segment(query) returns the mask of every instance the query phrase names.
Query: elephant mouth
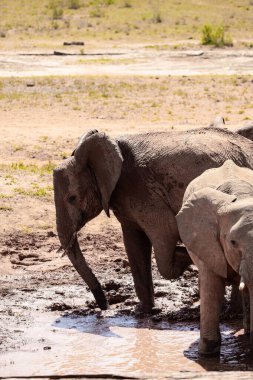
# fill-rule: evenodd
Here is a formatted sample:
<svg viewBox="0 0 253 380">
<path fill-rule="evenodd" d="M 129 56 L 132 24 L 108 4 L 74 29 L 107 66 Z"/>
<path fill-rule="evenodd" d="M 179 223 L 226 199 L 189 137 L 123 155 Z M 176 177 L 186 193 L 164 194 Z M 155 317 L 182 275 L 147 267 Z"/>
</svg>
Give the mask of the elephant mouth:
<svg viewBox="0 0 253 380">
<path fill-rule="evenodd" d="M 69 241 L 65 247 L 64 247 L 61 245 L 57 251 L 58 254 L 59 252 L 63 251 L 61 258 L 62 257 L 66 255 L 67 255 L 68 251 L 72 248 L 75 241 L 77 237 L 77 231 L 75 231 L 72 235 Z"/>
<path fill-rule="evenodd" d="M 71 236 L 68 243 L 67 243 L 65 247 L 64 247 L 61 245 L 57 251 L 57 253 L 63 251 L 62 257 L 66 255 L 71 248 L 72 248 L 75 241 L 76 238 L 77 240 L 77 233 L 86 225 L 86 221 L 84 219 L 83 221 L 83 216 L 82 214 L 82 218 L 78 225 L 78 226 L 74 232 Z"/>
</svg>

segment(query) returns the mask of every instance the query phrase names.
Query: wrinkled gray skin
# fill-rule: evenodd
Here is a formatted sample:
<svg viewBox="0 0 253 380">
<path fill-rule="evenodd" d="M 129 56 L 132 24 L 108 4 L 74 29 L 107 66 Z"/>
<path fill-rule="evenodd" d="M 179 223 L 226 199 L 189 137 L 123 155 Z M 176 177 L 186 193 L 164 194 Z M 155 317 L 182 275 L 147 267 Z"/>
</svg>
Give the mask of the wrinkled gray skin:
<svg viewBox="0 0 253 380">
<path fill-rule="evenodd" d="M 186 190 L 181 210 L 176 217 L 181 238 L 199 271 L 200 296 L 201 300 L 200 311 L 200 334 L 199 353 L 205 355 L 215 355 L 220 353 L 220 343 L 219 320 L 226 282 L 233 283 L 241 279 L 248 289 L 250 298 L 250 327 L 251 343 L 253 343 L 253 170 L 239 167 L 229 159 L 220 168 L 208 170 L 190 183 Z"/>
<path fill-rule="evenodd" d="M 132 272 L 137 295 L 140 300 L 140 306 L 144 312 L 150 311 L 154 305 L 154 294 L 151 269 L 151 248 L 153 247 L 158 268 L 163 277 L 170 279 L 179 277 L 191 261 L 185 250 L 176 247 L 179 235 L 175 217 L 181 206 L 184 193 L 188 184 L 207 169 L 219 166 L 230 157 L 239 165 L 253 168 L 253 143 L 240 136 L 221 129 L 206 128 L 184 132 L 166 132 L 131 135 L 117 139 L 113 139 L 102 133 L 91 131 L 83 136 L 72 156 L 54 171 L 54 187 L 58 235 L 62 246 L 76 269 L 92 291 L 100 308 L 105 309 L 107 305 L 101 286 L 87 264 L 79 248 L 76 233 L 90 220 L 94 218 L 103 210 L 109 215 L 110 208 L 122 225 L 124 243 Z"/>
</svg>

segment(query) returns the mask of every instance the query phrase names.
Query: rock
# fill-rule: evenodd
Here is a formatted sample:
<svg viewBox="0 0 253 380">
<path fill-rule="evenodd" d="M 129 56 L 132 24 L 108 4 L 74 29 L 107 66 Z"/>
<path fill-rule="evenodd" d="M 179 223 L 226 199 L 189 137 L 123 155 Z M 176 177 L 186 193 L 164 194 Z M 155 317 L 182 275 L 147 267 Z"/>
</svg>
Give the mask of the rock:
<svg viewBox="0 0 253 380">
<path fill-rule="evenodd" d="M 191 56 L 193 57 L 198 56 L 202 56 L 204 53 L 204 51 L 187 51 L 186 54 L 187 56 Z"/>
<path fill-rule="evenodd" d="M 64 303 L 56 303 L 58 302 L 54 303 L 48 307 L 48 310 L 53 311 L 63 311 L 72 309 L 71 306 L 68 305 Z"/>
<path fill-rule="evenodd" d="M 168 292 L 167 292 L 163 290 L 157 290 L 159 291 L 155 292 L 155 296 L 157 297 L 161 297 L 168 296 Z"/>
<path fill-rule="evenodd" d="M 47 233 L 47 237 L 54 237 L 57 235 L 52 231 L 48 231 Z"/>
<path fill-rule="evenodd" d="M 130 265 L 128 261 L 124 259 L 122 261 L 122 267 L 125 268 L 130 267 Z"/>
<path fill-rule="evenodd" d="M 117 283 L 113 280 L 109 280 L 111 281 L 106 282 L 104 286 L 104 288 L 106 291 L 117 290 L 121 287 L 121 284 Z"/>
<path fill-rule="evenodd" d="M 117 294 L 115 290 L 111 290 L 108 294 L 108 301 L 110 305 L 111 305 L 123 302 L 130 297 L 128 294 Z"/>
<path fill-rule="evenodd" d="M 84 42 L 80 41 L 74 41 L 70 42 L 64 42 L 63 45 L 66 46 L 76 45 L 77 46 L 84 46 L 85 44 Z"/>
<path fill-rule="evenodd" d="M 35 82 L 33 81 L 28 81 L 26 84 L 27 87 L 34 87 L 35 86 Z"/>
<path fill-rule="evenodd" d="M 54 51 L 53 54 L 59 56 L 64 56 L 69 55 L 69 53 L 57 51 Z"/>
</svg>

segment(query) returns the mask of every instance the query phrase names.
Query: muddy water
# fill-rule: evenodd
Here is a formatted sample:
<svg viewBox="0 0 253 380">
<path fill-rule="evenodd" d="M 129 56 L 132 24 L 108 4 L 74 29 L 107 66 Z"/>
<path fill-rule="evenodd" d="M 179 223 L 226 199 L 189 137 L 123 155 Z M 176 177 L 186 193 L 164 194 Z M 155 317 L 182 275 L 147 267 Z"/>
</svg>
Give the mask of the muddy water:
<svg viewBox="0 0 253 380">
<path fill-rule="evenodd" d="M 253 369 L 245 354 L 245 340 L 241 335 L 241 331 L 237 331 L 232 325 L 222 325 L 222 332 L 223 346 L 220 359 L 199 360 L 197 353 L 197 345 L 199 334 L 197 324 L 171 324 L 163 322 L 159 323 L 152 322 L 148 319 L 137 320 L 131 317 L 120 317 L 115 318 L 100 315 L 84 317 L 73 315 L 59 317 L 52 314 L 38 316 L 33 326 L 25 332 L 27 344 L 21 350 L 2 354 L 0 358 L 0 376 L 19 376 L 83 374 L 105 374 L 140 376 L 164 376 L 170 371 L 238 370 L 246 370 Z"/>
</svg>

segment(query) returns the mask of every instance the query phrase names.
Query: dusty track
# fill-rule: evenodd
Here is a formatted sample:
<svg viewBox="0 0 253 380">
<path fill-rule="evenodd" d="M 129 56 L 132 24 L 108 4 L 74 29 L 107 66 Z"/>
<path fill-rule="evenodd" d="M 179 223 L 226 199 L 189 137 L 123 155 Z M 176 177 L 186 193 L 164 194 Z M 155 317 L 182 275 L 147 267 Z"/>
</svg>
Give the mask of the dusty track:
<svg viewBox="0 0 253 380">
<path fill-rule="evenodd" d="M 144 49 L 141 47 L 125 47 L 127 48 L 117 49 L 88 51 L 83 54 L 76 50 L 67 50 L 63 48 L 56 52 L 64 55 L 55 55 L 53 51 L 43 52 L 40 51 L 32 53 L 28 52 L 0 53 L 0 77 L 10 77 L 14 76 L 21 77 L 30 76 L 73 75 L 140 75 L 144 76 L 157 75 L 161 76 L 176 75 L 232 75 L 253 74 L 253 52 L 250 50 L 238 50 L 232 49 L 194 50 L 172 51 L 171 50 L 159 51 L 152 49 Z"/>
</svg>

